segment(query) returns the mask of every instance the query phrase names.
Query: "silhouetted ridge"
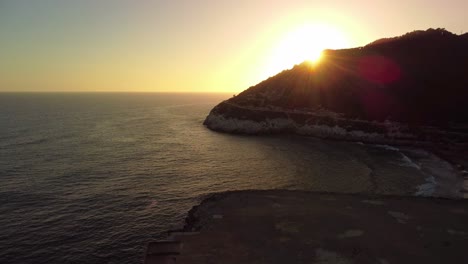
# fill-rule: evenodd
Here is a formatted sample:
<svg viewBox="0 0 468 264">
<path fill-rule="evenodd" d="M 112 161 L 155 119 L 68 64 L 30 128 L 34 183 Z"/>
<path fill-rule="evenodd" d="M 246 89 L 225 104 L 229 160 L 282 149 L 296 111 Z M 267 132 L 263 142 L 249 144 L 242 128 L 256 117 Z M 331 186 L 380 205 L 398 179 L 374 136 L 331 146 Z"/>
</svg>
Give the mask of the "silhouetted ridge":
<svg viewBox="0 0 468 264">
<path fill-rule="evenodd" d="M 446 38 L 449 37 L 453 38 L 457 38 L 458 36 L 442 28 L 432 29 L 424 30 L 416 30 L 405 34 L 401 36 L 388 38 L 383 38 L 370 43 L 366 46 L 369 46 L 389 43 L 397 41 L 428 41 L 436 39 Z"/>
<path fill-rule="evenodd" d="M 278 107 L 286 109 L 304 109 L 315 110 L 320 108 L 343 114 L 348 117 L 382 121 L 387 119 L 397 121 L 421 124 L 443 125 L 449 122 L 468 122 L 468 108 L 464 106 L 468 101 L 468 41 L 467 34 L 459 36 L 442 29 L 430 29 L 426 31 L 415 31 L 399 37 L 378 41 L 361 48 L 338 50 L 327 50 L 322 61 L 314 69 L 305 62 L 284 71 L 248 89 L 228 101 L 240 105 L 262 107 Z"/>
</svg>

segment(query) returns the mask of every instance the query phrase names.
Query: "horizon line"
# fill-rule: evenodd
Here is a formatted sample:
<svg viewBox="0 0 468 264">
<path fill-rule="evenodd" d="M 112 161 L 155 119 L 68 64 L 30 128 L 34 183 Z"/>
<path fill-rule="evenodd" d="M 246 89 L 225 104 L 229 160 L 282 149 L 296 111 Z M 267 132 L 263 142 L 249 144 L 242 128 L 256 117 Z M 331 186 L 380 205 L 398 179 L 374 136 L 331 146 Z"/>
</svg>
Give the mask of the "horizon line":
<svg viewBox="0 0 468 264">
<path fill-rule="evenodd" d="M 237 94 L 240 92 L 235 92 L 233 91 L 229 92 L 207 91 L 63 91 L 57 90 L 59 91 L 0 91 L 0 94 L 13 93 L 154 93 L 175 94 L 183 94 L 181 93 L 190 94 L 208 94 L 206 93 L 215 94 Z"/>
</svg>

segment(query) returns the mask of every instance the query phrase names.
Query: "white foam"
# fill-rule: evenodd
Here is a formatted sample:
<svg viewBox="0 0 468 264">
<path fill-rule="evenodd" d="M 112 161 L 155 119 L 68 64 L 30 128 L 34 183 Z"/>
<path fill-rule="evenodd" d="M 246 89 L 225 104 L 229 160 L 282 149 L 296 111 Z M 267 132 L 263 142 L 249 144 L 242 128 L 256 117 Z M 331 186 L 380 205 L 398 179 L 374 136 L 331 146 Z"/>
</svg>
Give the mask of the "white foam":
<svg viewBox="0 0 468 264">
<path fill-rule="evenodd" d="M 458 172 L 451 164 L 446 161 L 441 159 L 435 155 L 427 152 L 427 155 L 418 159 L 423 169 L 421 170 L 426 177 L 424 183 L 417 187 L 418 191 L 414 195 L 458 198 L 463 197 L 461 191 L 463 182 L 459 176 Z"/>
<path fill-rule="evenodd" d="M 383 148 L 387 150 L 395 151 L 399 151 L 399 148 L 388 145 L 385 145 L 377 144 L 374 146 L 381 148 Z"/>
<path fill-rule="evenodd" d="M 421 170 L 421 167 L 410 159 L 410 158 L 402 153 L 400 153 L 402 156 L 401 160 L 404 161 L 399 165 L 406 167 L 411 167 L 415 168 L 419 170 Z"/>
<path fill-rule="evenodd" d="M 428 197 L 433 195 L 434 194 L 436 189 L 437 183 L 434 176 L 430 175 L 426 178 L 425 179 L 425 183 L 418 186 L 417 187 L 418 191 L 414 194 L 417 196 L 424 196 Z"/>
</svg>

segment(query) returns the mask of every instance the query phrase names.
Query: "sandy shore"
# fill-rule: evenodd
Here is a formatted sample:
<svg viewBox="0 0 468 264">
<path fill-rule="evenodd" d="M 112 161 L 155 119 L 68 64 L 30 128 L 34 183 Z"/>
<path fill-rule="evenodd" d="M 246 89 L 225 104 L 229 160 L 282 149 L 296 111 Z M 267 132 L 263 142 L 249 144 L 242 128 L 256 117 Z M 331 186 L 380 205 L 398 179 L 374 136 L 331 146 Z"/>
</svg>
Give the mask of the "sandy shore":
<svg viewBox="0 0 468 264">
<path fill-rule="evenodd" d="M 173 234 L 169 241 L 149 244 L 146 263 L 212 263 L 403 263 L 468 263 L 468 208 L 466 200 L 456 200 L 416 197 L 372 196 L 272 190 L 270 191 L 241 191 L 216 194 L 204 200 L 201 204 L 190 211 L 184 231 Z"/>
</svg>

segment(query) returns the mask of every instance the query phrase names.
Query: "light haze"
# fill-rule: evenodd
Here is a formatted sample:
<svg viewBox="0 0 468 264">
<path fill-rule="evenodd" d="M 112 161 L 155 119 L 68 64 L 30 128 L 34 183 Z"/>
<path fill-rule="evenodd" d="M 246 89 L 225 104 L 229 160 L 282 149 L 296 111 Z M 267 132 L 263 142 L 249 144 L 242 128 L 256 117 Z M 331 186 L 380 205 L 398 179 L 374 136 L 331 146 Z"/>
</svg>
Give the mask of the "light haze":
<svg viewBox="0 0 468 264">
<path fill-rule="evenodd" d="M 158 1 L 84 0 L 80 1 L 62 0 L 1 0 L 0 5 L 0 91 L 79 91 L 230 92 L 237 93 L 274 74 L 276 70 L 289 68 L 293 66 L 285 62 L 271 66 L 272 51 L 286 34 L 305 23 L 329 24 L 347 39 L 347 47 L 361 46 L 379 38 L 395 36 L 414 30 L 441 27 L 458 34 L 465 32 L 467 28 L 466 11 L 468 7 L 468 0 L 438 1 L 432 0 L 356 1 L 251 1 L 207 1 Z M 327 37 L 318 35 L 317 39 Z"/>
</svg>

